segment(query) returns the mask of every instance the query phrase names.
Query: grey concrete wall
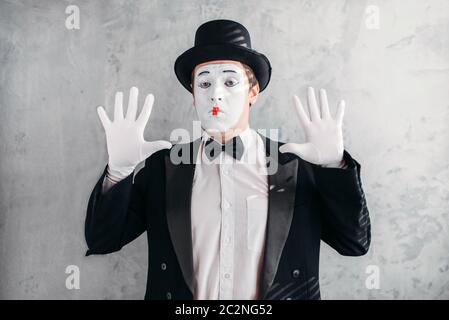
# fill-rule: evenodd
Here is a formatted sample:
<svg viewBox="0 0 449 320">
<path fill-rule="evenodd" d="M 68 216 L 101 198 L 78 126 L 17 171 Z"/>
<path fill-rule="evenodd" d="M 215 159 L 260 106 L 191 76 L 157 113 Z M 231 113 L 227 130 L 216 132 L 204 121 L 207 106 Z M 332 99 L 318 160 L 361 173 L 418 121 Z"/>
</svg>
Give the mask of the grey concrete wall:
<svg viewBox="0 0 449 320">
<path fill-rule="evenodd" d="M 96 113 L 96 107 L 104 104 L 110 113 L 115 91 L 138 85 L 141 93 L 154 93 L 156 100 L 145 136 L 149 140 L 169 137 L 171 130 L 180 127 L 189 129 L 196 118 L 191 105 L 192 98 L 177 81 L 172 68 L 176 57 L 192 45 L 195 30 L 202 22 L 214 18 L 229 18 L 242 22 L 251 32 L 254 48 L 269 56 L 273 67 L 272 83 L 261 95 L 251 114 L 252 128 L 281 128 L 281 140 L 302 142 L 302 131 L 292 111 L 291 94 L 304 96 L 308 85 L 327 88 L 334 108 L 339 98 L 346 98 L 345 135 L 346 147 L 362 165 L 362 176 L 372 220 L 372 244 L 369 254 L 360 258 L 343 257 L 324 245 L 321 256 L 322 299 L 449 299 L 449 163 L 449 2 L 445 0 L 372 1 L 312 0 L 182 1 L 9 1 L 0 0 L 0 299 L 142 299 L 144 294 L 147 262 L 145 236 L 141 237 L 118 253 L 105 256 L 83 257 L 86 249 L 83 227 L 88 197 L 107 160 L 105 137 Z M 81 18 L 79 30 L 67 30 L 65 8 L 71 4 L 79 6 Z M 65 286 L 67 265 L 77 265 L 80 270 L 80 290 L 68 290 Z M 379 267 L 380 289 L 368 290 L 365 284 L 370 264 Z M 371 29 L 367 5 L 377 5 L 380 13 L 379 29 Z"/>
</svg>

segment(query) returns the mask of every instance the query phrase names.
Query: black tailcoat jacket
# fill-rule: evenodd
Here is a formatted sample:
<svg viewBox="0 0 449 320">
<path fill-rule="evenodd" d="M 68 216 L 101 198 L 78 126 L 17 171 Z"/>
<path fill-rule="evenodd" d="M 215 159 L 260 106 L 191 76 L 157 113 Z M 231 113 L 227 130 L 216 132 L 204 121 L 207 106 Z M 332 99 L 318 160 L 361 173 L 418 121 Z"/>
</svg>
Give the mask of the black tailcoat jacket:
<svg viewBox="0 0 449 320">
<path fill-rule="evenodd" d="M 347 169 L 319 167 L 289 153 L 280 153 L 278 149 L 281 144 L 261 135 L 269 161 L 267 167 L 277 157 L 277 171 L 267 176 L 269 186 L 268 213 L 262 281 L 259 298 L 264 300 L 279 299 L 320 299 L 319 276 L 319 261 L 320 241 L 322 240 L 343 256 L 361 256 L 367 252 L 371 241 L 370 219 L 360 177 L 360 165 L 345 149 L 344 158 L 348 165 Z M 191 197 L 196 158 L 201 138 L 189 143 L 173 145 L 181 157 L 187 151 L 189 161 L 177 164 L 171 162 L 169 149 L 160 150 L 146 159 L 144 168 L 122 180 L 105 193 L 101 194 L 102 184 L 107 166 L 90 195 L 85 223 L 85 236 L 88 247 L 86 255 L 114 253 L 147 231 L 149 261 L 145 299 L 193 299 L 193 269 L 191 223 Z"/>
</svg>

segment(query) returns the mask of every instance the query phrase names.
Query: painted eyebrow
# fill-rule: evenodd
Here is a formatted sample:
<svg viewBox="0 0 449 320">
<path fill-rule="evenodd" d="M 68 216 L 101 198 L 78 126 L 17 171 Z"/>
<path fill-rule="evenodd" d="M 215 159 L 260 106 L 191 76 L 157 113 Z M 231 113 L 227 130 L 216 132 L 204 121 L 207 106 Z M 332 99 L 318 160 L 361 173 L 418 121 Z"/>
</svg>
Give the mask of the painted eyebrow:
<svg viewBox="0 0 449 320">
<path fill-rule="evenodd" d="M 204 74 L 209 74 L 209 71 L 204 71 L 200 72 L 197 76 L 197 77 Z M 234 70 L 223 70 L 223 73 L 229 72 L 234 73 L 238 73 Z"/>
</svg>

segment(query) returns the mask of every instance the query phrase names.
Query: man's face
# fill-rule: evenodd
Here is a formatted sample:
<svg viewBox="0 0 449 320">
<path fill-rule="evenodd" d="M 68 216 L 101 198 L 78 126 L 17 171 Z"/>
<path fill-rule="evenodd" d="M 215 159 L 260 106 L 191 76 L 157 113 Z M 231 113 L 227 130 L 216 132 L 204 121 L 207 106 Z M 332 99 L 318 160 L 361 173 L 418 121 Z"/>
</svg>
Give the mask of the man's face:
<svg viewBox="0 0 449 320">
<path fill-rule="evenodd" d="M 230 129 L 235 128 L 243 118 L 247 120 L 249 111 L 249 83 L 244 69 L 240 62 L 228 60 L 217 60 L 197 65 L 194 71 L 194 81 L 193 85 L 194 103 L 197 113 L 202 125 L 203 129 L 210 131 L 226 132 Z"/>
</svg>

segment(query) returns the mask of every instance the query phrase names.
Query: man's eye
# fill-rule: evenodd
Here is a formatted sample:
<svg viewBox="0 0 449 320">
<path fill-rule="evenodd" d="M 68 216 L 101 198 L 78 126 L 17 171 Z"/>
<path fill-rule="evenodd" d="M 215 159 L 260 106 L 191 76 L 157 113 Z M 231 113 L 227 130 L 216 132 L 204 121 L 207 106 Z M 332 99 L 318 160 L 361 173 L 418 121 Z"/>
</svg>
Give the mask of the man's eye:
<svg viewBox="0 0 449 320">
<path fill-rule="evenodd" d="M 226 86 L 231 87 L 236 86 L 234 85 L 238 84 L 238 81 L 233 79 L 231 80 L 227 80 L 225 83 Z"/>
<path fill-rule="evenodd" d="M 207 88 L 211 85 L 210 82 L 200 82 L 199 85 L 199 87 L 203 88 Z"/>
</svg>

